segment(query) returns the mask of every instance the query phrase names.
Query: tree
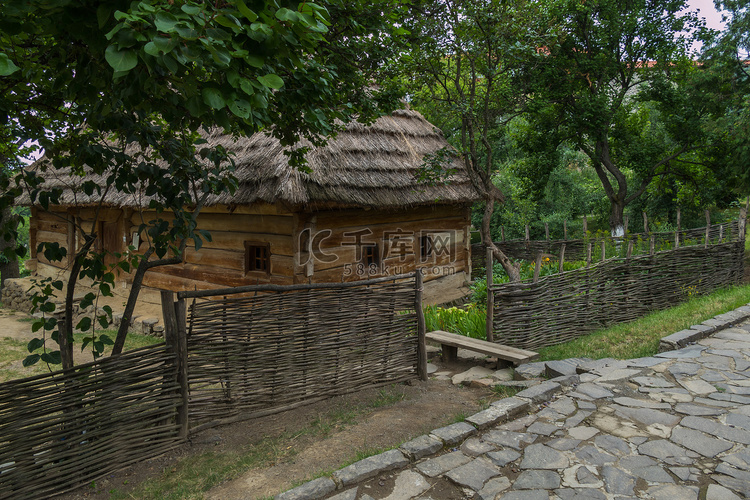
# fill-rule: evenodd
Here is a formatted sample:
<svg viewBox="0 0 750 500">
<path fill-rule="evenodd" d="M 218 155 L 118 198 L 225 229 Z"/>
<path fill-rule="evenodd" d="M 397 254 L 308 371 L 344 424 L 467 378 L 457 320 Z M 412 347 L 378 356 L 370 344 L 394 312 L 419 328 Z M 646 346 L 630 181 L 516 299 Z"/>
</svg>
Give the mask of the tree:
<svg viewBox="0 0 750 500">
<path fill-rule="evenodd" d="M 231 160 L 221 148 L 206 148 L 200 132 L 217 126 L 234 135 L 248 135 L 266 128 L 286 146 L 294 146 L 302 136 L 316 146 L 354 117 L 366 123 L 395 105 L 397 96 L 387 88 L 374 89 L 370 84 L 384 57 L 398 50 L 401 30 L 392 23 L 401 8 L 399 0 L 302 2 L 282 1 L 267 2 L 179 0 L 163 2 L 148 0 L 5 0 L 0 9 L 0 142 L 16 146 L 8 158 L 18 157 L 22 146 L 37 143 L 50 161 L 14 175 L 6 169 L 0 173 L 0 210 L 13 205 L 21 194 L 44 209 L 58 202 L 62 190 L 46 186 L 41 175 L 46 168 L 68 178 L 82 200 L 101 207 L 113 193 L 147 197 L 151 208 L 164 215 L 141 227 L 150 237 L 146 254 L 118 262 L 119 268 L 136 273 L 121 330 L 114 341 L 113 354 L 121 351 L 142 275 L 153 266 L 178 261 L 188 241 L 197 245 L 210 235 L 195 231 L 195 218 L 210 194 L 232 189 Z M 93 229 L 84 235 L 85 243 L 70 260 L 65 320 L 55 336 L 61 350 L 47 353 L 44 362 L 61 360 L 64 369 L 72 366 L 72 302 L 76 279 L 87 276 L 97 282 L 102 293 L 109 293 L 114 271 L 103 265 L 103 255 L 89 252 L 97 236 Z M 39 250 L 54 259 L 64 258 L 70 249 L 42 243 Z M 304 169 L 304 148 L 296 147 L 290 152 L 291 163 Z M 102 188 L 88 176 L 100 176 L 108 187 Z M 34 340 L 35 348 L 46 339 Z M 44 326 L 55 329 L 54 321 Z"/>
<path fill-rule="evenodd" d="M 655 176 L 670 176 L 680 165 L 678 160 L 706 146 L 702 127 L 705 116 L 700 107 L 685 99 L 675 99 L 686 87 L 679 87 L 682 75 L 695 69 L 687 54 L 691 38 L 702 27 L 696 15 L 685 11 L 687 7 L 685 0 L 596 0 L 585 2 L 562 0 L 554 5 L 553 16 L 563 32 L 558 43 L 546 46 L 544 52 L 546 56 L 538 71 L 528 76 L 536 83 L 528 116 L 532 125 L 527 142 L 529 149 L 546 152 L 567 141 L 589 157 L 610 203 L 609 225 L 613 235 L 622 235 L 625 207 L 644 193 Z"/>
<path fill-rule="evenodd" d="M 483 198 L 485 205 L 481 228 L 483 243 L 492 249 L 494 257 L 500 262 L 512 281 L 520 280 L 519 264 L 514 264 L 493 242 L 490 227 L 495 204 L 503 201 L 503 194 L 492 180 L 497 167 L 494 142 L 509 119 L 518 114 L 525 99 L 524 79 L 520 78 L 539 57 L 538 48 L 546 45 L 553 34 L 544 22 L 544 2 L 520 0 L 514 2 L 498 0 L 437 0 L 425 6 L 420 16 L 406 24 L 417 39 L 413 44 L 404 68 L 413 105 L 441 126 L 462 157 L 472 183 Z"/>
</svg>

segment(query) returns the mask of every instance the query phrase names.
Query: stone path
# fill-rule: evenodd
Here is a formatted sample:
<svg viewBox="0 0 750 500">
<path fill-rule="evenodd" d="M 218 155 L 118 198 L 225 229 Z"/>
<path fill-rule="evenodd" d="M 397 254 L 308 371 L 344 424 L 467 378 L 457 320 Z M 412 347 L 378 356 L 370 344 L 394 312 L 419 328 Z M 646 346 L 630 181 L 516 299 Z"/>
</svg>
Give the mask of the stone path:
<svg viewBox="0 0 750 500">
<path fill-rule="evenodd" d="M 630 360 L 570 360 L 526 365 L 518 372 L 533 374 L 543 369 L 561 375 L 494 403 L 462 421 L 433 431 L 384 453 L 363 460 L 275 497 L 279 500 L 302 499 L 369 500 L 448 499 L 557 500 L 589 499 L 726 500 L 750 497 L 750 326 L 750 307 L 744 307 L 663 339 L 663 348 L 685 345 L 681 349 L 664 352 L 653 357 Z"/>
</svg>

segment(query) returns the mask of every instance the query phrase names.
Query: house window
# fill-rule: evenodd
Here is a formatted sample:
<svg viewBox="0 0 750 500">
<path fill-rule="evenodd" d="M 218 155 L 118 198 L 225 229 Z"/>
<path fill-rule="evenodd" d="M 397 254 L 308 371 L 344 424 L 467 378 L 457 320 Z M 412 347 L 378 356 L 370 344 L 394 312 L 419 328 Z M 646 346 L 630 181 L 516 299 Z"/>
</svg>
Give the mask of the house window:
<svg viewBox="0 0 750 500">
<path fill-rule="evenodd" d="M 362 246 L 362 261 L 365 266 L 369 268 L 371 266 L 380 266 L 380 258 L 378 246 L 377 244 L 368 244 Z"/>
<path fill-rule="evenodd" d="M 268 243 L 250 242 L 245 242 L 245 272 L 255 271 L 270 274 L 270 246 Z"/>
<path fill-rule="evenodd" d="M 420 258 L 422 262 L 427 261 L 434 253 L 434 243 L 432 235 L 426 234 L 420 235 Z"/>
</svg>

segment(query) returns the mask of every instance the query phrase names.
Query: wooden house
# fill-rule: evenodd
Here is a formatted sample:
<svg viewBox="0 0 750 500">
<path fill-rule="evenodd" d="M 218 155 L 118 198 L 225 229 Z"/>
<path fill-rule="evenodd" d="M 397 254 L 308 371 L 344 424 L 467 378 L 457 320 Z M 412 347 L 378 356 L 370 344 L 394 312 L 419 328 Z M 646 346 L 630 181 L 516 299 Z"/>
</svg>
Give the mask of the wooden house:
<svg viewBox="0 0 750 500">
<path fill-rule="evenodd" d="M 439 131 L 414 110 L 399 110 L 367 126 L 353 122 L 325 147 L 314 148 L 307 154 L 309 174 L 290 167 L 279 141 L 262 133 L 238 141 L 227 135 L 215 134 L 208 136 L 209 143 L 222 145 L 233 154 L 239 186 L 235 193 L 213 197 L 198 216 L 198 228 L 209 230 L 213 238 L 198 251 L 188 247 L 183 264 L 155 268 L 146 274 L 144 286 L 174 290 L 215 288 L 264 283 L 283 284 L 348 281 L 409 272 L 420 266 L 425 271 L 426 297 L 452 298 L 470 277 L 470 205 L 478 198 L 461 161 L 455 156 L 450 167 L 455 170 L 446 184 L 424 185 L 415 176 L 425 156 L 448 145 Z M 64 187 L 63 203 L 46 211 L 32 206 L 31 235 L 32 259 L 36 259 L 37 273 L 49 275 L 67 266 L 67 262 L 49 262 L 35 250 L 38 242 L 51 240 L 74 250 L 81 241 L 68 221 L 77 216 L 90 230 L 96 210 L 95 202 L 80 193 L 66 176 L 54 178 L 49 168 L 47 181 Z M 128 245 L 143 246 L 137 227 L 153 217 L 142 200 L 114 193 L 106 199 L 98 217 L 99 248 L 121 253 Z"/>
</svg>

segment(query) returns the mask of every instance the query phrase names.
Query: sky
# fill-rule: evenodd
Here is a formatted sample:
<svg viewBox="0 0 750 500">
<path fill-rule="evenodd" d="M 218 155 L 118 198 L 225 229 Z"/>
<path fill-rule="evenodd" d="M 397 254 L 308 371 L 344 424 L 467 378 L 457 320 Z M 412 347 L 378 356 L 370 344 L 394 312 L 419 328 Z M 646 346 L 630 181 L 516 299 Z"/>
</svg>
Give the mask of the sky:
<svg viewBox="0 0 750 500">
<path fill-rule="evenodd" d="M 687 0 L 691 10 L 699 10 L 699 16 L 705 18 L 708 27 L 719 30 L 723 30 L 724 25 L 721 21 L 721 15 L 715 8 L 713 0 Z"/>
</svg>

